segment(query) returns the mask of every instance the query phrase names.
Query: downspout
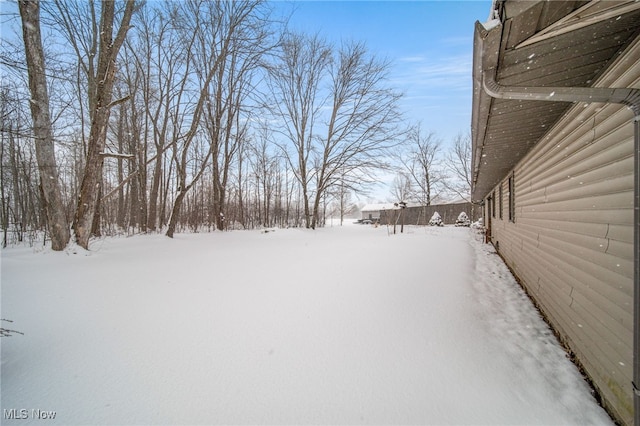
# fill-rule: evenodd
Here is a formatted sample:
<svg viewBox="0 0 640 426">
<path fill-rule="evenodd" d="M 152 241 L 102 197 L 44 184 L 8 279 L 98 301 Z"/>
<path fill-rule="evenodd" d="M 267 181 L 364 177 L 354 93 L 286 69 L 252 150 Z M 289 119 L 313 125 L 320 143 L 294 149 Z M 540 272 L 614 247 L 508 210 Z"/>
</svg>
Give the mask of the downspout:
<svg viewBox="0 0 640 426">
<path fill-rule="evenodd" d="M 640 425 L 640 323 L 640 219 L 640 113 L 636 104 L 634 111 L 634 140 L 635 144 L 634 165 L 635 165 L 634 172 L 634 339 L 633 380 L 632 384 L 634 393 L 634 425 Z"/>
<path fill-rule="evenodd" d="M 640 171 L 640 89 L 628 88 L 572 87 L 515 87 L 503 86 L 497 83 L 495 67 L 483 70 L 483 88 L 488 95 L 494 98 L 518 100 L 550 101 L 596 103 L 611 103 L 622 104 L 630 108 L 634 115 L 633 121 L 634 129 L 634 249 L 634 313 L 633 332 L 634 336 L 633 349 L 633 377 L 632 386 L 634 394 L 634 425 L 640 426 Z"/>
</svg>

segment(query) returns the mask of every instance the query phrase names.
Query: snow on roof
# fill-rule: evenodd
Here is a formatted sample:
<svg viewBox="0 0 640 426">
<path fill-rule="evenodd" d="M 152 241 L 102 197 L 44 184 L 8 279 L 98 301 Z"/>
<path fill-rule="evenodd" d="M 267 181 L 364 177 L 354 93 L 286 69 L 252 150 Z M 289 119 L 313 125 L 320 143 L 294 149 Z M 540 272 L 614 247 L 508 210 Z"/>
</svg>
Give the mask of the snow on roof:
<svg viewBox="0 0 640 426">
<path fill-rule="evenodd" d="M 437 196 L 432 199 L 432 201 L 431 205 L 443 205 L 456 204 L 467 203 L 470 201 L 467 199 L 462 198 L 464 197 L 446 198 L 442 198 L 438 196 Z"/>
<path fill-rule="evenodd" d="M 361 212 L 367 211 L 375 211 L 388 210 L 396 208 L 394 204 L 395 203 L 385 203 L 383 204 L 368 204 L 362 207 Z"/>
<path fill-rule="evenodd" d="M 482 25 L 486 31 L 490 31 L 490 30 L 499 26 L 500 24 L 501 26 L 501 21 L 498 19 L 490 19 L 489 21 L 482 23 Z"/>
<path fill-rule="evenodd" d="M 394 203 L 376 203 L 372 204 L 368 204 L 364 206 L 359 210 L 362 212 L 374 212 L 385 210 L 392 210 L 400 208 Z M 431 206 L 444 205 L 466 203 L 469 201 L 463 199 L 451 200 L 440 200 L 435 198 L 431 205 Z M 408 202 L 407 203 L 406 207 L 421 207 L 424 205 L 420 203 Z"/>
</svg>

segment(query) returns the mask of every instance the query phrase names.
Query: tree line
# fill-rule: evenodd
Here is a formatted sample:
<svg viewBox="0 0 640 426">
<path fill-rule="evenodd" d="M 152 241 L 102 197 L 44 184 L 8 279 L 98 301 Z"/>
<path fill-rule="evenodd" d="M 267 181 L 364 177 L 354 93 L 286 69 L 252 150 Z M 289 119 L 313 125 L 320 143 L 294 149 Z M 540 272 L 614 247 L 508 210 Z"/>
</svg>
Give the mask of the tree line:
<svg viewBox="0 0 640 426">
<path fill-rule="evenodd" d="M 411 193 L 396 194 L 430 204 L 432 188 L 446 188 L 468 195 L 465 181 L 435 176 L 433 134 L 424 135 L 417 126 L 407 129 L 399 105 L 401 95 L 389 84 L 390 63 L 369 51 L 364 43 L 348 40 L 335 46 L 320 35 L 288 31 L 284 18 L 276 16 L 270 3 L 260 0 L 213 1 L 187 0 L 182 2 L 19 0 L 20 38 L 3 43 L 0 60 L 5 71 L 0 88 L 1 222 L 4 246 L 8 238 L 23 239 L 28 232 L 45 230 L 54 250 L 63 250 L 72 239 L 87 250 L 91 237 L 124 232 L 164 232 L 170 237 L 180 230 L 213 230 L 281 226 L 323 227 L 328 209 L 341 217 L 353 207 L 353 197 L 372 187 L 380 170 L 397 170 Z M 448 163 L 451 173 L 466 173 L 467 137 L 458 138 L 462 157 L 452 151 Z M 463 183 L 456 190 L 450 182 Z"/>
</svg>

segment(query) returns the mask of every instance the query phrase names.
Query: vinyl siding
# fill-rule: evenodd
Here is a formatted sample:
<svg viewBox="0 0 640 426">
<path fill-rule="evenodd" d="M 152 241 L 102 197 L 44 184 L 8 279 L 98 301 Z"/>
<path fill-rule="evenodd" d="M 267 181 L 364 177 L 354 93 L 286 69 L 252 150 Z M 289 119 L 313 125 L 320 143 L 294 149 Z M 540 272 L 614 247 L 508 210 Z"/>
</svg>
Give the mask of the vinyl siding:
<svg viewBox="0 0 640 426">
<path fill-rule="evenodd" d="M 489 195 L 502 193 L 502 203 L 495 199 L 496 207 L 502 205 L 502 216 L 498 212 L 492 219 L 491 238 L 501 254 L 582 365 L 605 400 L 605 404 L 623 423 L 632 424 L 633 412 L 632 388 L 633 298 L 633 195 L 634 176 L 632 112 L 618 105 L 576 104 L 520 162 Z M 597 85 L 605 87 L 640 87 L 640 43 L 637 39 L 627 51 L 624 61 L 619 59 Z M 512 172 L 515 179 L 515 222 L 509 222 L 509 193 L 508 180 Z"/>
</svg>

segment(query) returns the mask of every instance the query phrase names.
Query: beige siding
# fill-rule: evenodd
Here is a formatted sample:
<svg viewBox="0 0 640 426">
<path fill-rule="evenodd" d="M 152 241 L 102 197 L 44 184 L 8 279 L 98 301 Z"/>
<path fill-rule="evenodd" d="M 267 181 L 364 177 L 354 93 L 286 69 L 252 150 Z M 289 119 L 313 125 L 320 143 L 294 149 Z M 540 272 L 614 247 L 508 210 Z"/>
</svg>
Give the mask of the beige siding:
<svg viewBox="0 0 640 426">
<path fill-rule="evenodd" d="M 634 179 L 632 114 L 629 109 L 617 105 L 577 104 L 513 170 L 515 181 L 515 222 L 509 222 L 508 175 L 502 183 L 502 203 L 499 202 L 500 186 L 495 187 L 496 214 L 492 219 L 491 241 L 498 244 L 499 251 L 585 368 L 606 401 L 606 405 L 625 423 L 631 424 L 633 416 L 632 388 L 633 294 L 633 192 Z M 604 87 L 640 87 L 640 43 L 637 39 L 624 62 L 620 60 L 598 84 Z M 498 210 L 502 204 L 502 220 Z"/>
</svg>

